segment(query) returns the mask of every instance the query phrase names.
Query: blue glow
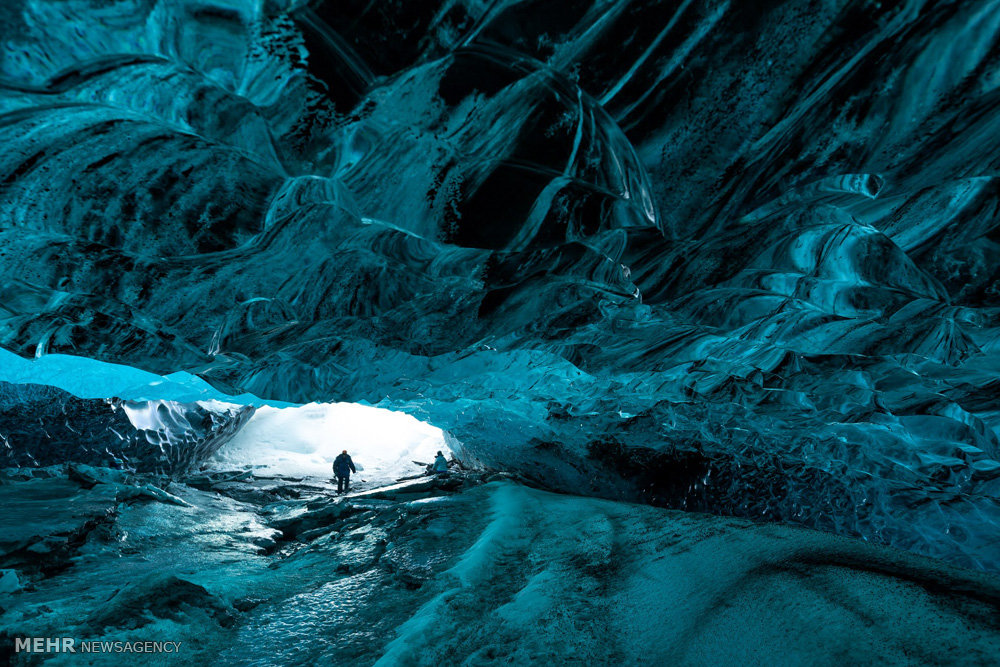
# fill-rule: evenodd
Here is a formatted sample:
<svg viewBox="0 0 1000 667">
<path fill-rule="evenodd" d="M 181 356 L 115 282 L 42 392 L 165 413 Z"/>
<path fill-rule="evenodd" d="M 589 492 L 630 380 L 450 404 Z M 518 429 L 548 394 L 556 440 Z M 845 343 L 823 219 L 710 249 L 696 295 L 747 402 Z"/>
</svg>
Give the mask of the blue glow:
<svg viewBox="0 0 1000 667">
<path fill-rule="evenodd" d="M 402 411 L 440 430 L 449 450 L 497 484 L 467 502 L 459 482 L 439 480 L 379 501 L 405 503 L 432 488 L 484 511 L 510 500 L 560 505 L 519 483 L 579 496 L 588 516 L 631 501 L 668 518 L 667 509 L 803 527 L 901 550 L 986 574 L 1000 572 L 1000 81 L 996 73 L 1000 13 L 997 0 L 958 2 L 551 0 L 404 2 L 261 0 L 13 0 L 0 7 L 0 378 L 0 441 L 21 469 L 59 461 L 87 422 L 87 456 L 106 457 L 99 440 L 123 423 L 111 396 L 127 399 L 155 426 L 137 437 L 160 471 L 192 473 L 222 446 L 203 433 L 233 435 L 249 415 L 187 405 L 215 400 L 271 408 L 343 402 Z M 278 523 L 317 538 L 326 524 L 298 519 L 341 507 L 290 506 L 313 491 L 278 489 L 243 472 L 220 483 L 206 472 L 177 494 L 194 498 L 218 484 Z M 394 626 L 401 638 L 382 657 L 411 660 L 412 644 L 461 592 L 436 590 Z M 340 441 L 301 443 L 267 449 L 283 466 L 317 478 Z M 458 510 L 419 529 L 440 536 L 516 533 L 501 517 L 477 528 Z M 496 542 L 484 539 L 485 554 L 463 546 L 436 573 L 464 578 L 463 559 L 486 570 Z M 390 529 L 348 525 L 366 559 L 368 536 L 391 553 Z M 270 409 L 274 428 L 319 441 L 337 419 L 291 428 Z M 539 587 L 497 588 L 543 605 L 549 573 L 535 571 Z M 277 607 L 254 622 L 322 624 Z M 248 467 L 261 450 L 238 438 Z M 78 400 L 24 384 L 59 386 Z M 112 446 L 116 470 L 134 470 Z M 339 603 L 317 593 L 335 616 Z"/>
</svg>

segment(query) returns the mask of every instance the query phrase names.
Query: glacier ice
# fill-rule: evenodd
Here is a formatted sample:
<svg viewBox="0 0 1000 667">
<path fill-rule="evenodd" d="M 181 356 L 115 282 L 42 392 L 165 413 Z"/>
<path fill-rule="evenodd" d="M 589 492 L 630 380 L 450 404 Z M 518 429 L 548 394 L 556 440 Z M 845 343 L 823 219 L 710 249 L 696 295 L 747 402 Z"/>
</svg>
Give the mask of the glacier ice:
<svg viewBox="0 0 1000 667">
<path fill-rule="evenodd" d="M 352 665 L 547 663 L 626 664 L 816 664 L 816 659 L 832 655 L 851 664 L 907 664 L 915 655 L 953 664 L 987 664 L 996 654 L 995 610 L 1000 591 L 994 576 L 816 531 L 540 491 L 504 479 L 447 490 L 418 482 L 392 493 L 374 492 L 345 499 L 313 495 L 300 485 L 301 497 L 273 497 L 268 510 L 218 493 L 176 485 L 186 506 L 148 502 L 114 505 L 105 484 L 86 489 L 53 477 L 0 485 L 0 501 L 34 502 L 45 514 L 49 535 L 11 526 L 11 513 L 0 515 L 0 536 L 24 536 L 19 546 L 0 538 L 0 556 L 18 559 L 27 588 L 5 602 L 0 635 L 71 636 L 103 640 L 181 641 L 182 652 L 170 660 L 223 665 L 282 665 L 293 663 Z M 72 576 L 39 577 L 37 568 L 56 568 L 72 559 Z"/>
<path fill-rule="evenodd" d="M 119 468 L 133 471 L 173 475 L 185 473 L 201 464 L 235 435 L 253 415 L 255 408 L 216 402 L 180 403 L 173 401 L 140 401 L 117 399 L 81 399 L 52 386 L 32 384 L 14 384 L 0 381 L 0 467 L 42 467 L 71 462 Z"/>
<path fill-rule="evenodd" d="M 127 366 L 71 355 L 51 354 L 33 359 L 25 359 L 0 348 L 0 382 L 16 384 L 35 384 L 55 387 L 80 398 L 126 397 L 130 400 L 140 401 L 163 400 L 185 403 L 208 402 L 213 401 L 255 406 L 289 407 L 289 403 L 278 401 L 265 401 L 250 394 L 228 395 L 216 389 L 200 378 L 183 371 L 163 376 Z"/>
<path fill-rule="evenodd" d="M 996 3 L 867 3 L 585 2 L 413 3 L 367 13 L 361 3 L 161 0 L 16 0 L 0 8 L 0 274 L 0 346 L 23 358 L 71 355 L 204 380 L 224 396 L 248 395 L 273 402 L 353 401 L 406 412 L 446 431 L 459 456 L 565 491 L 714 513 L 794 522 L 995 571 L 1000 569 L 1000 449 L 998 413 L 996 150 Z"/>
</svg>

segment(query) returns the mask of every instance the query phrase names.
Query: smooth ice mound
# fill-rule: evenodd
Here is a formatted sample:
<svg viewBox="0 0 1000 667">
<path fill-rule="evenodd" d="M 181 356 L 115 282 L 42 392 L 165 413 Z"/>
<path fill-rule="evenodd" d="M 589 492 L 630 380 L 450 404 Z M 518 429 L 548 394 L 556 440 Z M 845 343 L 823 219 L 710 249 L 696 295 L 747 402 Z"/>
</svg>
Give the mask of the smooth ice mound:
<svg viewBox="0 0 1000 667">
<path fill-rule="evenodd" d="M 811 530 L 540 491 L 506 480 L 433 489 L 423 482 L 391 492 L 383 489 L 350 497 L 269 495 L 266 508 L 232 498 L 251 492 L 251 483 L 226 482 L 205 491 L 181 484 L 171 487 L 183 504 L 144 501 L 116 505 L 106 483 L 86 488 L 56 477 L 0 485 L 0 501 L 22 515 L 32 512 L 44 518 L 48 534 L 0 514 L 0 553 L 33 585 L 7 599 L 0 637 L 64 635 L 115 640 L 182 641 L 182 651 L 167 660 L 184 664 L 239 665 L 335 664 L 339 666 L 475 664 L 702 665 L 755 664 L 912 664 L 915 660 L 972 666 L 991 663 L 1000 648 L 995 619 L 1000 590 L 995 576 Z M 72 560 L 66 576 L 37 577 L 38 568 L 54 570 Z M 306 490 L 287 483 L 271 492 Z"/>
<path fill-rule="evenodd" d="M 0 182 L 0 345 L 23 358 L 70 353 L 160 374 L 189 373 L 225 394 L 296 403 L 350 401 L 404 411 L 451 434 L 459 457 L 527 475 L 552 488 L 709 512 L 795 522 L 988 569 L 1000 570 L 1000 378 L 996 150 L 996 3 L 813 3 L 635 2 L 419 4 L 370 14 L 353 3 L 21 0 L 0 8 Z"/>
</svg>

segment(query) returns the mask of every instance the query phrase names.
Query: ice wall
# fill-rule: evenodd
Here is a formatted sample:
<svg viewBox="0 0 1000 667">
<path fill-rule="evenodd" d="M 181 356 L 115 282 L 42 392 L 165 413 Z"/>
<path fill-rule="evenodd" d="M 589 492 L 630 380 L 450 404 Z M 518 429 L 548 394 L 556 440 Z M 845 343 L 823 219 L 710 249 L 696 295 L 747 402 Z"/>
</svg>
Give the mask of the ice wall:
<svg viewBox="0 0 1000 667">
<path fill-rule="evenodd" d="M 254 413 L 253 407 L 219 403 L 180 403 L 172 401 L 132 401 L 115 398 L 103 399 L 83 399 L 51 386 L 32 384 L 14 384 L 0 381 L 0 468 L 37 467 L 72 462 L 138 471 L 173 475 L 186 473 L 203 462 L 238 432 Z"/>
<path fill-rule="evenodd" d="M 67 352 L 166 374 L 186 370 L 225 392 L 293 402 L 358 400 L 406 411 L 449 431 L 469 458 L 522 472 L 557 488 L 702 510 L 798 522 L 984 567 L 998 569 L 998 427 L 997 160 L 997 2 L 653 2 L 527 2 L 369 3 L 25 0 L 3 4 L 0 106 L 0 345 L 23 357 Z"/>
</svg>

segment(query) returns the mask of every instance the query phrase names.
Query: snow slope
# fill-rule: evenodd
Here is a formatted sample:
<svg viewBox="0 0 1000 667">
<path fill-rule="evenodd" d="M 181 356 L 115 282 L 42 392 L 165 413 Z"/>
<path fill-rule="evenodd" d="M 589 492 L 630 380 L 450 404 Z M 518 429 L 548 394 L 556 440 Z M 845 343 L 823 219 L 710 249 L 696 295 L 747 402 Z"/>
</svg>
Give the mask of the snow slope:
<svg viewBox="0 0 1000 667">
<path fill-rule="evenodd" d="M 450 456 L 441 430 L 403 413 L 349 403 L 313 404 L 287 408 L 261 407 L 242 430 L 214 456 L 210 466 L 217 468 L 252 466 L 258 475 L 278 475 L 298 477 L 331 477 L 333 459 L 343 450 L 347 450 L 358 468 L 358 477 L 374 485 L 390 483 L 399 477 L 422 473 L 424 469 L 413 461 L 430 463 L 439 449 Z"/>
</svg>

